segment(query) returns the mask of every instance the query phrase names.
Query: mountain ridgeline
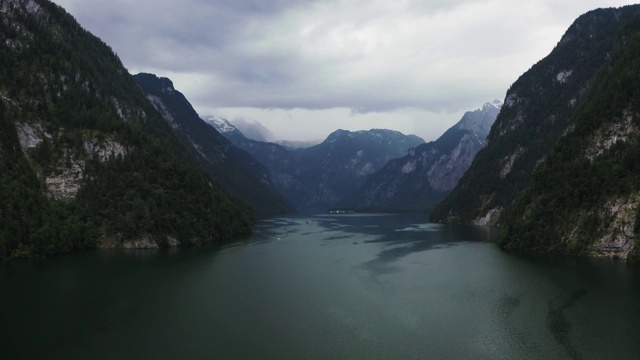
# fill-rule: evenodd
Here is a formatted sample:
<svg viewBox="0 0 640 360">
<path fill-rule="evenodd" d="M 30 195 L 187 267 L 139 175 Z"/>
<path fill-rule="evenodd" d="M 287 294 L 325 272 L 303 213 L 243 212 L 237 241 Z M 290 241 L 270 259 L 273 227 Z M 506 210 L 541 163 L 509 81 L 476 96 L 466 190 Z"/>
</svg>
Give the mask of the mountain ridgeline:
<svg viewBox="0 0 640 360">
<path fill-rule="evenodd" d="M 160 114 L 148 100 L 112 50 L 99 39 L 80 27 L 74 19 L 58 6 L 46 0 L 0 0 L 0 257 L 5 258 L 52 255 L 93 247 L 153 247 L 218 241 L 249 232 L 254 221 L 249 208 L 231 197 L 201 169 Z"/>
<path fill-rule="evenodd" d="M 426 144 L 416 136 L 407 136 L 395 131 L 377 129 L 354 132 L 339 130 L 331 134 L 320 144 L 303 148 L 288 148 L 271 143 L 261 142 L 249 139 L 237 128 L 224 118 L 209 117 L 208 123 L 239 147 L 249 152 L 269 170 L 276 186 L 298 210 L 325 210 L 329 208 L 354 208 L 371 211 L 427 211 L 445 197 L 455 186 L 472 161 L 477 152 L 486 145 L 486 137 L 503 103 L 496 100 L 475 111 L 467 112 L 461 120 L 435 141 Z"/>
<path fill-rule="evenodd" d="M 338 130 L 331 134 L 320 144 L 306 148 L 290 149 L 277 144 L 257 141 L 246 138 L 240 131 L 224 119 L 212 118 L 208 122 L 237 146 L 251 154 L 268 169 L 276 187 L 298 210 L 325 210 L 332 207 L 350 206 L 350 198 L 372 173 L 380 169 L 390 160 L 403 156 L 411 149 L 423 143 L 422 139 L 414 135 L 405 135 L 397 131 L 377 129 L 357 132 Z"/>
<path fill-rule="evenodd" d="M 381 169 L 370 176 L 351 201 L 359 208 L 383 210 L 390 209 L 418 210 L 423 211 L 431 209 L 451 191 L 468 168 L 475 156 L 486 144 L 486 137 L 500 110 L 502 103 L 496 100 L 475 111 L 467 112 L 459 122 L 434 141 L 420 145 L 401 158 L 391 160 Z"/>
<path fill-rule="evenodd" d="M 134 76 L 146 96 L 161 114 L 193 157 L 197 159 L 208 173 L 233 195 L 252 207 L 257 216 L 270 216 L 286 214 L 294 210 L 279 193 L 273 184 L 267 169 L 248 153 L 235 146 L 226 138 L 202 120 L 182 93 L 176 90 L 169 79 L 142 73 Z"/>
<path fill-rule="evenodd" d="M 640 228 L 640 81 L 640 6 L 634 5 L 616 9 L 598 9 L 581 16 L 567 31 L 551 54 L 531 68 L 508 91 L 504 105 L 490 133 L 488 146 L 480 152 L 454 191 L 431 215 L 437 221 L 501 225 L 500 241 L 505 247 L 538 251 L 639 259 L 640 249 L 636 244 L 636 237 Z"/>
</svg>

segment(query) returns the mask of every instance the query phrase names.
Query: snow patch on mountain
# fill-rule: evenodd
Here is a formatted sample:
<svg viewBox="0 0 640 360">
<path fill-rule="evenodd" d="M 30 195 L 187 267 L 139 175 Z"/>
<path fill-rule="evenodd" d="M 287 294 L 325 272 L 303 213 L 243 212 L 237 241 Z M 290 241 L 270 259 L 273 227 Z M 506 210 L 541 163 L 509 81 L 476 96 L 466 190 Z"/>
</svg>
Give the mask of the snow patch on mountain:
<svg viewBox="0 0 640 360">
<path fill-rule="evenodd" d="M 497 109 L 501 109 L 503 105 L 503 102 L 497 99 L 496 99 L 491 102 L 488 102 L 484 104 L 483 109 L 484 109 L 487 107 L 493 107 Z"/>
<path fill-rule="evenodd" d="M 237 128 L 235 127 L 227 120 L 226 119 L 213 116 L 209 116 L 206 120 L 208 123 L 212 124 L 217 131 L 223 134 L 226 133 L 237 131 Z"/>
</svg>

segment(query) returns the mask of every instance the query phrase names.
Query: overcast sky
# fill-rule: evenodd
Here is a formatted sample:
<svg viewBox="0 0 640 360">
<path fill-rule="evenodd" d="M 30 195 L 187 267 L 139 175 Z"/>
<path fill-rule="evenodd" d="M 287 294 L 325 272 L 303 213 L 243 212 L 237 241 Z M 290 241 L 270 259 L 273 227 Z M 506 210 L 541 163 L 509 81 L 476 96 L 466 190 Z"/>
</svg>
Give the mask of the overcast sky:
<svg viewBox="0 0 640 360">
<path fill-rule="evenodd" d="M 320 139 L 339 128 L 351 130 L 389 128 L 433 140 L 461 118 L 465 111 L 473 110 L 494 99 L 503 100 L 507 89 L 521 74 L 549 53 L 576 17 L 593 8 L 625 6 L 633 1 L 605 0 L 285 0 L 53 0 L 76 18 L 80 24 L 111 46 L 131 73 L 148 72 L 170 78 L 202 116 L 215 115 L 232 119 L 240 117 L 260 121 L 280 139 Z"/>
</svg>

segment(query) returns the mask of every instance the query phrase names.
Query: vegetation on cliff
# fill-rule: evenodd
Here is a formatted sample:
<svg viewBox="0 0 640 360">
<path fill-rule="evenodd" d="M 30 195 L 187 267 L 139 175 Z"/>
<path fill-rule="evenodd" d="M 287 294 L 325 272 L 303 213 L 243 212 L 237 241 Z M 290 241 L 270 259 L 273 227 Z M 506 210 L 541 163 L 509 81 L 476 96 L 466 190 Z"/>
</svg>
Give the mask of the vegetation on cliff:
<svg viewBox="0 0 640 360">
<path fill-rule="evenodd" d="M 528 248 L 541 251 L 619 256 L 637 260 L 640 248 L 635 246 L 635 238 L 640 226 L 640 154 L 640 17 L 636 16 L 628 22 L 617 37 L 610 59 L 597 75 L 590 90 L 578 112 L 574 126 L 547 155 L 534 174 L 533 179 L 527 189 L 517 200 L 506 219 L 500 238 L 503 245 L 512 248 Z"/>
<path fill-rule="evenodd" d="M 74 19 L 59 7 L 45 0 L 34 1 L 4 0 L 0 2 L 0 203 L 0 257 L 44 256 L 99 246 L 118 246 L 141 237 L 150 237 L 160 246 L 173 242 L 188 244 L 225 239 L 237 234 L 250 232 L 253 219 L 249 209 L 228 195 L 202 171 L 176 138 L 162 117 L 144 96 L 134 80 L 111 49 L 100 40 L 81 28 Z"/>
<path fill-rule="evenodd" d="M 600 9 L 589 12 L 579 17 L 566 32 L 551 54 L 536 64 L 516 81 L 508 91 L 502 108 L 489 134 L 487 147 L 479 152 L 469 169 L 447 199 L 437 206 L 432 215 L 432 219 L 439 222 L 501 224 L 517 196 L 529 186 L 534 170 L 560 139 L 573 125 L 580 110 L 588 101 L 586 97 L 593 85 L 597 71 L 605 66 L 621 28 L 640 10 L 640 6 L 635 5 L 616 9 Z"/>
</svg>

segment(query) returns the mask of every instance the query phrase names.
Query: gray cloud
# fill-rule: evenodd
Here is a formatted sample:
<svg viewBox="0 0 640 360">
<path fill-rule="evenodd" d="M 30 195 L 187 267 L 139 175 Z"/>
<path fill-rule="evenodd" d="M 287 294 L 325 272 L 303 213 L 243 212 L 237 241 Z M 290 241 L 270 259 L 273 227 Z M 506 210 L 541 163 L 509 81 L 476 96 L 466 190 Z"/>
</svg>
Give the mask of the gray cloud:
<svg viewBox="0 0 640 360">
<path fill-rule="evenodd" d="M 448 113 L 452 124 L 463 111 L 478 108 L 483 102 L 503 97 L 507 88 L 523 72 L 549 52 L 572 21 L 583 12 L 601 6 L 621 6 L 629 1 L 566 0 L 560 3 L 550 0 L 459 0 L 455 1 L 335 0 L 181 0 L 53 0 L 77 18 L 82 25 L 111 45 L 132 72 L 145 71 L 169 77 L 201 113 L 220 111 L 229 114 L 238 114 L 239 109 L 324 110 L 349 109 L 341 112 L 326 112 L 334 116 L 347 116 L 341 121 L 360 121 L 360 127 L 365 128 L 383 113 L 388 115 L 390 124 L 416 122 L 415 116 L 402 119 L 403 109 L 422 112 L 425 122 L 441 120 Z M 275 112 L 257 112 L 274 124 L 281 124 L 280 119 L 270 118 Z M 364 117 L 355 114 L 373 114 Z"/>
</svg>

